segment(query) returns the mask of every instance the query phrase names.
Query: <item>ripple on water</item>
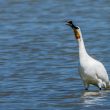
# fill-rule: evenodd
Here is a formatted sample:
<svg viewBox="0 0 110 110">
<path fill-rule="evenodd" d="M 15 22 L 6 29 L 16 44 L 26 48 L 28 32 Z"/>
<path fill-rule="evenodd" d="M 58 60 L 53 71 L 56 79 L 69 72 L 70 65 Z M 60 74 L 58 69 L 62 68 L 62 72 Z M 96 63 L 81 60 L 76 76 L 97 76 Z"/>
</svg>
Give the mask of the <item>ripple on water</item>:
<svg viewBox="0 0 110 110">
<path fill-rule="evenodd" d="M 45 0 L 47 1 L 39 0 L 11 0 L 7 1 L 1 0 L 0 3 L 1 8 L 0 13 L 0 27 L 1 25 L 0 34 L 0 110 L 37 110 L 68 110 L 72 109 L 79 110 L 79 109 L 84 110 L 109 109 L 110 102 L 109 91 L 96 91 L 97 88 L 91 87 L 89 92 L 83 90 L 84 88 L 78 74 L 78 46 L 72 32 L 64 23 L 69 19 L 75 20 L 73 22 L 81 27 L 84 38 L 85 44 L 88 52 L 103 62 L 104 62 L 109 74 L 110 69 L 109 68 L 109 18 L 109 1 L 87 1 L 87 0 L 83 3 L 79 0 L 75 0 L 70 2 L 66 0 L 60 1 L 56 0 Z"/>
</svg>

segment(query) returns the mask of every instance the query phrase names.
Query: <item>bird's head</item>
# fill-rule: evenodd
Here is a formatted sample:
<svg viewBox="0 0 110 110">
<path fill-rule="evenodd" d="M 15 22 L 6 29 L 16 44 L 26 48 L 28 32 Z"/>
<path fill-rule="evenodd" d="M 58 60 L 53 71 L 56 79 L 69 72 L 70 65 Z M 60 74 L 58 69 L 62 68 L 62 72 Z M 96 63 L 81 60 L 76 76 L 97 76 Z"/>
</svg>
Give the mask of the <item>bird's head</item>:
<svg viewBox="0 0 110 110">
<path fill-rule="evenodd" d="M 75 36 L 77 40 L 81 38 L 81 32 L 79 27 L 74 25 L 72 21 L 67 21 L 67 25 L 69 26 L 73 29 Z"/>
</svg>

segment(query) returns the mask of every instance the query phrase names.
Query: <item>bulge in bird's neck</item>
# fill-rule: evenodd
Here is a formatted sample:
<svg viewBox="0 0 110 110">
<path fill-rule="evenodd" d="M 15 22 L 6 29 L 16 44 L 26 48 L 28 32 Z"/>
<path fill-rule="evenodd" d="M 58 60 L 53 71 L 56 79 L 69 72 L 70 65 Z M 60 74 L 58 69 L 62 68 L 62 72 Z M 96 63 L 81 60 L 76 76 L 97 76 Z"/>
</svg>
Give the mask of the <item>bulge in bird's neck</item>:
<svg viewBox="0 0 110 110">
<path fill-rule="evenodd" d="M 80 39 L 81 35 L 80 30 L 78 29 L 73 29 L 75 36 L 77 40 Z"/>
</svg>

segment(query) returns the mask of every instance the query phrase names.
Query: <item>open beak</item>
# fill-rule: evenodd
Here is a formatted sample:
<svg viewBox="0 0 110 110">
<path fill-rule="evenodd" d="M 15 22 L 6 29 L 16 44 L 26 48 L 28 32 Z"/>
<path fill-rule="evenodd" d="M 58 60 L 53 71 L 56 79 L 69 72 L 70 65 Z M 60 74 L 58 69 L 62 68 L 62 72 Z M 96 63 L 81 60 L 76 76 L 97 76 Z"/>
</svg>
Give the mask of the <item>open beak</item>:
<svg viewBox="0 0 110 110">
<path fill-rule="evenodd" d="M 66 25 L 70 26 L 74 32 L 76 39 L 80 39 L 80 34 L 78 30 L 79 28 L 78 27 L 74 25 L 72 21 L 67 21 Z"/>
<path fill-rule="evenodd" d="M 70 25 L 69 26 L 73 25 L 72 20 L 71 22 L 70 20 L 66 22 L 66 25 Z"/>
<path fill-rule="evenodd" d="M 67 21 L 66 25 L 67 25 L 71 27 L 73 28 L 71 29 L 77 29 L 77 28 L 73 23 L 72 21 Z"/>
<path fill-rule="evenodd" d="M 66 22 L 68 23 L 65 24 L 70 26 L 70 23 Z"/>
</svg>

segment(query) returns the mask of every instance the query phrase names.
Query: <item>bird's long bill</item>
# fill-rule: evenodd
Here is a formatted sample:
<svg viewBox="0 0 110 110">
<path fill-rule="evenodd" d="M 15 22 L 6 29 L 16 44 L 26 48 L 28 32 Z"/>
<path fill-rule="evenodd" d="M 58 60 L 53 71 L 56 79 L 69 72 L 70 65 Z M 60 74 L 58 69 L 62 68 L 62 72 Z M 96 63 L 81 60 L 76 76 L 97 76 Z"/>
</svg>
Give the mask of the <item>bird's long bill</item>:
<svg viewBox="0 0 110 110">
<path fill-rule="evenodd" d="M 70 26 L 72 29 L 77 29 L 77 26 L 74 25 L 72 21 L 67 21 L 66 25 Z"/>
<path fill-rule="evenodd" d="M 76 39 L 79 39 L 80 38 L 80 34 L 79 29 L 78 27 L 74 25 L 72 21 L 67 21 L 67 23 L 66 24 L 71 27 L 73 31 L 75 34 Z"/>
</svg>

